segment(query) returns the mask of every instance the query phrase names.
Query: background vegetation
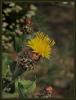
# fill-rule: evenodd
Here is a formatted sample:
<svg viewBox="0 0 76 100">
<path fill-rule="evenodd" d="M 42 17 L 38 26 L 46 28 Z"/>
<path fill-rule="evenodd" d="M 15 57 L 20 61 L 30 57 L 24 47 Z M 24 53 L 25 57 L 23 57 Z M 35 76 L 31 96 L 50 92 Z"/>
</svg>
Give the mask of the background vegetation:
<svg viewBox="0 0 76 100">
<path fill-rule="evenodd" d="M 21 31 L 22 25 L 20 22 L 21 21 L 24 19 L 27 13 L 30 9 L 30 4 L 36 6 L 37 10 L 36 12 L 30 12 L 34 14 L 32 16 L 32 20 L 34 31 L 34 32 L 39 31 L 41 31 L 47 34 L 54 39 L 56 43 L 53 49 L 53 52 L 51 57 L 49 61 L 45 59 L 42 59 L 41 61 L 36 67 L 33 71 L 25 72 L 20 78 L 20 80 L 24 79 L 25 89 L 26 87 L 26 83 L 29 81 L 33 82 L 36 78 L 36 83 L 32 83 L 34 84 L 34 88 L 32 85 L 32 89 L 35 88 L 35 92 L 32 91 L 33 95 L 32 97 L 38 96 L 36 95 L 42 93 L 39 91 L 44 91 L 43 89 L 46 87 L 50 87 L 54 90 L 49 90 L 51 91 L 55 90 L 55 97 L 74 97 L 74 2 L 58 2 L 40 3 L 35 3 L 17 2 L 15 8 L 13 2 L 5 2 L 3 3 L 2 14 L 2 20 L 3 22 L 2 27 L 3 32 L 2 37 L 3 55 L 3 64 L 2 68 L 3 73 L 3 77 L 7 77 L 6 75 L 9 71 L 9 64 L 12 60 L 9 57 L 9 55 L 10 51 L 14 50 L 18 53 L 21 49 L 23 45 L 23 40 L 25 40 L 34 34 L 32 33 L 28 33 L 31 35 L 27 35 L 25 32 Z M 14 97 L 18 97 L 18 94 L 15 90 L 15 93 L 7 93 L 3 92 L 3 97 L 9 97 L 7 98 Z M 31 94 L 28 96 L 31 97 Z M 53 94 L 54 96 L 54 91 Z M 31 88 L 30 89 L 31 91 Z"/>
</svg>

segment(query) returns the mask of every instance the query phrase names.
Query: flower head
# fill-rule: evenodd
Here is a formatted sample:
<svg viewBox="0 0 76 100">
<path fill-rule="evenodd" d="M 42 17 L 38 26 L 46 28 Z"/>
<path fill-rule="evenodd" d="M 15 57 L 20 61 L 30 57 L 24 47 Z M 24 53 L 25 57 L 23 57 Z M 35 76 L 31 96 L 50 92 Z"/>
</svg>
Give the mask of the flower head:
<svg viewBox="0 0 76 100">
<path fill-rule="evenodd" d="M 51 39 L 47 36 L 49 35 L 47 35 L 42 32 L 37 32 L 35 37 L 31 38 L 33 39 L 28 40 L 26 45 L 34 50 L 32 51 L 35 52 L 42 56 L 42 57 L 49 58 L 51 53 L 52 47 L 55 43 L 54 40 Z"/>
</svg>

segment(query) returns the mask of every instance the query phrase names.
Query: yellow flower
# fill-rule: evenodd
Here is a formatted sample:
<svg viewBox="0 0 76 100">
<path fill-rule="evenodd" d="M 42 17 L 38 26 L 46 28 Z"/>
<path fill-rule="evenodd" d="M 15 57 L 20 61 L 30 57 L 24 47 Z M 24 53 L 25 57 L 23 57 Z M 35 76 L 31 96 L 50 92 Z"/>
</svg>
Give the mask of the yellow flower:
<svg viewBox="0 0 76 100">
<path fill-rule="evenodd" d="M 51 39 L 47 36 L 49 35 L 47 35 L 42 32 L 37 32 L 35 37 L 31 38 L 33 39 L 28 40 L 26 45 L 34 50 L 32 51 L 35 52 L 39 54 L 43 57 L 49 58 L 51 53 L 52 53 L 51 49 L 52 51 L 52 47 L 55 43 L 54 40 Z"/>
</svg>

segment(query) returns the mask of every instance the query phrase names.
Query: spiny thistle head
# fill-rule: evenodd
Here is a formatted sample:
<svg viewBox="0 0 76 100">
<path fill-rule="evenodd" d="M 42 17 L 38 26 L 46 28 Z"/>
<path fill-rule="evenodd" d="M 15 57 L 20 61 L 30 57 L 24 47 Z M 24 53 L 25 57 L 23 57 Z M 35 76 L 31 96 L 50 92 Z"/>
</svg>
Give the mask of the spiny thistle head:
<svg viewBox="0 0 76 100">
<path fill-rule="evenodd" d="M 33 39 L 28 40 L 26 45 L 34 50 L 32 51 L 35 52 L 42 56 L 42 57 L 49 58 L 51 53 L 52 53 L 52 47 L 55 43 L 54 40 L 51 39 L 47 36 L 49 35 L 47 35 L 42 32 L 37 32 L 35 37 L 31 38 Z"/>
</svg>

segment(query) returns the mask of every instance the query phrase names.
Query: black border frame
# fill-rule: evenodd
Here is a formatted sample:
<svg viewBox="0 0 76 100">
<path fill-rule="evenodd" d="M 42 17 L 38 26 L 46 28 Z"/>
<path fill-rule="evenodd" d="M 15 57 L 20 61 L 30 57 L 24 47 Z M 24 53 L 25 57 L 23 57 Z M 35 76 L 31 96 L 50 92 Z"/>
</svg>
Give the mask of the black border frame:
<svg viewBox="0 0 76 100">
<path fill-rule="evenodd" d="M 73 1 L 75 4 L 75 0 L 0 0 L 0 66 L 1 64 L 0 69 L 0 100 L 4 100 L 4 98 L 2 98 L 2 86 L 1 88 L 2 84 L 2 53 L 1 40 L 2 26 L 2 15 L 1 17 L 2 13 L 2 4 L 4 1 L 11 2 L 9 1 L 17 2 L 21 2 L 32 3 L 30 2 L 35 3 L 43 3 L 52 2 L 50 1 L 54 2 L 58 1 L 56 2 L 67 1 Z M 51 98 L 51 100 L 75 100 L 76 96 L 76 86 L 75 84 L 74 93 L 74 98 Z M 75 14 L 75 7 L 76 5 L 74 5 L 74 42 L 75 40 L 75 20 L 76 22 L 75 17 L 76 17 Z M 74 75 L 75 73 L 75 77 L 74 80 L 75 78 L 74 82 L 76 85 L 76 71 L 75 72 Z M 7 100 L 14 99 L 12 98 L 8 98 L 10 99 L 6 98 L 7 99 L 9 99 Z M 74 62 L 76 62 L 76 59 L 74 59 Z M 74 65 L 75 69 L 76 70 L 76 66 L 75 67 Z M 14 98 L 15 99 L 13 100 L 17 99 L 18 98 Z M 76 42 L 75 41 L 75 43 L 76 43 Z M 74 45 L 75 45 L 75 44 L 74 43 Z M 75 48 L 75 50 L 76 50 L 76 49 Z M 75 52 L 74 53 L 75 55 Z M 74 55 L 74 57 L 75 57 L 75 56 Z M 32 99 L 32 98 L 31 97 L 31 99 Z M 48 99 L 49 99 L 49 98 L 48 97 Z"/>
</svg>

